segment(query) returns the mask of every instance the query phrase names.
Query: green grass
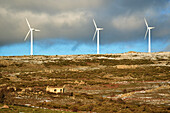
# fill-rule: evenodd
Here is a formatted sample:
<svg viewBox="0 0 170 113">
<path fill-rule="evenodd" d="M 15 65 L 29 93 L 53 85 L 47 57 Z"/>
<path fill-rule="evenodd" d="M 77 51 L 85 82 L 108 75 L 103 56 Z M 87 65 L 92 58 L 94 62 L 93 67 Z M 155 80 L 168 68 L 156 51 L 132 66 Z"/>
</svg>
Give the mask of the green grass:
<svg viewBox="0 0 170 113">
<path fill-rule="evenodd" d="M 9 107 L 11 108 L 7 109 L 0 109 L 0 113 L 73 113 L 73 112 L 59 111 L 47 109 L 34 108 L 28 107 L 16 106 L 10 105 Z M 0 106 L 3 106 L 1 103 Z"/>
</svg>

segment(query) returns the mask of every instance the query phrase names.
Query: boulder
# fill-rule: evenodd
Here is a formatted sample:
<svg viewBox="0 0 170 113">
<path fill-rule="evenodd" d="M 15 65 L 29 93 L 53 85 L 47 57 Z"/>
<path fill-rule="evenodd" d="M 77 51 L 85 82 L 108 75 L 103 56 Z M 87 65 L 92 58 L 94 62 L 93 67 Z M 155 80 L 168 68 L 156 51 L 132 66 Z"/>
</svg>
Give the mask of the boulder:
<svg viewBox="0 0 170 113">
<path fill-rule="evenodd" d="M 6 105 L 5 105 L 1 108 L 8 109 L 10 107 Z"/>
</svg>

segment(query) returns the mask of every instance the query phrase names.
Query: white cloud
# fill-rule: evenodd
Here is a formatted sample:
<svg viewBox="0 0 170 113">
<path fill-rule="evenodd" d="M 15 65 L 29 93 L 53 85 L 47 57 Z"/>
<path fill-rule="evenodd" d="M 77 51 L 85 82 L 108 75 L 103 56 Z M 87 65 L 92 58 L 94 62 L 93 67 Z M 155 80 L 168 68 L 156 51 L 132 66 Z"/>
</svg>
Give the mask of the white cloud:
<svg viewBox="0 0 170 113">
<path fill-rule="evenodd" d="M 124 31 L 130 31 L 138 29 L 142 26 L 143 26 L 143 18 L 137 17 L 135 16 L 137 15 L 133 15 L 129 16 L 120 16 L 116 18 L 115 17 L 112 21 L 113 26 L 117 29 L 122 31 L 126 30 Z"/>
</svg>

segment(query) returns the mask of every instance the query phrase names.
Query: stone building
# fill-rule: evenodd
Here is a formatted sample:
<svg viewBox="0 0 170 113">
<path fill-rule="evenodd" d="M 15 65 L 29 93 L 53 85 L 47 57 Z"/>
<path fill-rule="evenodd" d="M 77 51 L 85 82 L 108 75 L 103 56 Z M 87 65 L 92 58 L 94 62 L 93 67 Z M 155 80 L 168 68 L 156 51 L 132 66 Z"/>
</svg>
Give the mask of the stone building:
<svg viewBox="0 0 170 113">
<path fill-rule="evenodd" d="M 57 93 L 55 94 L 60 93 L 64 93 L 65 91 L 65 86 L 61 87 L 55 87 L 47 86 L 46 88 L 46 92 Z"/>
</svg>

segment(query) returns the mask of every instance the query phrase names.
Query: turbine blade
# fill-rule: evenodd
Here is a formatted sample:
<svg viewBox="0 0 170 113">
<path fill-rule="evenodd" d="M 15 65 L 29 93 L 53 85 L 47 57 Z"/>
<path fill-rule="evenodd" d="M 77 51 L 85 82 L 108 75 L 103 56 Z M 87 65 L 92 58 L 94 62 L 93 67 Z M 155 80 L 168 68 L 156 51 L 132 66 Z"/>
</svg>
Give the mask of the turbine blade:
<svg viewBox="0 0 170 113">
<path fill-rule="evenodd" d="M 41 30 L 35 29 L 35 31 L 39 31 Z"/>
<path fill-rule="evenodd" d="M 96 29 L 97 29 L 97 26 L 95 20 L 93 18 L 93 22 Z"/>
<path fill-rule="evenodd" d="M 144 38 L 145 40 L 148 32 L 148 28 L 145 34 L 145 38 Z"/>
<path fill-rule="evenodd" d="M 24 42 L 27 38 L 30 32 L 30 29 L 26 36 L 24 40 Z"/>
<path fill-rule="evenodd" d="M 93 39 L 94 41 L 97 31 L 97 29 L 94 34 Z"/>
<path fill-rule="evenodd" d="M 148 25 L 146 19 L 144 18 L 145 23 L 148 29 Z"/>
<path fill-rule="evenodd" d="M 31 27 L 27 19 L 28 18 L 25 18 L 28 26 L 31 31 Z"/>
</svg>

